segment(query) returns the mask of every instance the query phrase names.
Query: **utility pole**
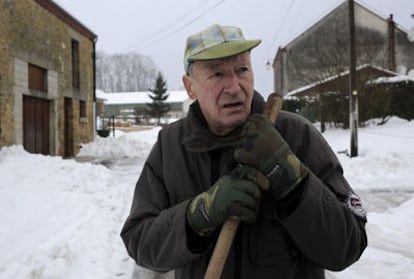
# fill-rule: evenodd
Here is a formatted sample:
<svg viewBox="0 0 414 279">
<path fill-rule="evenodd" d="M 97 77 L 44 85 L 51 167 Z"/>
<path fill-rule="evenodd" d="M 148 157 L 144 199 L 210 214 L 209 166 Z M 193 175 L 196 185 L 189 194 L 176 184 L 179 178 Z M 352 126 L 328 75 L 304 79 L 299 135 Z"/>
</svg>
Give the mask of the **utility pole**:
<svg viewBox="0 0 414 279">
<path fill-rule="evenodd" d="M 358 95 L 356 87 L 356 60 L 355 37 L 355 31 L 354 8 L 354 0 L 348 0 L 349 16 L 349 26 L 350 38 L 349 42 L 350 54 L 350 60 L 349 83 L 349 123 L 350 127 L 351 135 L 350 157 L 354 157 L 358 156 L 358 131 L 357 133 L 358 125 Z"/>
</svg>

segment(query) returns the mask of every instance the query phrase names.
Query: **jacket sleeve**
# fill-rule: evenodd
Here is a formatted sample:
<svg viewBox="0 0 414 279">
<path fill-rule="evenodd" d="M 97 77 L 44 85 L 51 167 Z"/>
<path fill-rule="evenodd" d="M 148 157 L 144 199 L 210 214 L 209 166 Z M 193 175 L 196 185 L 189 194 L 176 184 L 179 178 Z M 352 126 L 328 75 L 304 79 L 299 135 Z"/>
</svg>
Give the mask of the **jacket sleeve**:
<svg viewBox="0 0 414 279">
<path fill-rule="evenodd" d="M 155 169 L 149 162 L 153 161 L 152 158 L 159 156 L 159 147 L 156 143 L 151 153 L 144 166 L 136 186 L 130 213 L 121 231 L 121 236 L 129 254 L 140 266 L 159 272 L 165 272 L 186 264 L 192 261 L 201 255 L 192 253 L 187 247 L 186 224 L 185 212 L 189 201 L 185 201 L 171 206 L 168 195 L 162 180 Z"/>
<path fill-rule="evenodd" d="M 367 245 L 367 238 L 365 229 L 366 217 L 360 201 L 344 177 L 342 168 L 337 158 L 325 140 L 310 123 L 305 122 L 305 127 L 289 127 L 302 131 L 302 141 L 298 144 L 292 144 L 292 149 L 298 157 L 309 169 L 310 173 L 304 182 L 304 190 L 297 208 L 288 216 L 282 219 L 281 222 L 303 255 L 314 264 L 327 269 L 337 271 L 341 270 L 358 260 Z M 288 135 L 287 141 L 295 142 Z M 355 203 L 351 204 L 353 198 Z"/>
</svg>

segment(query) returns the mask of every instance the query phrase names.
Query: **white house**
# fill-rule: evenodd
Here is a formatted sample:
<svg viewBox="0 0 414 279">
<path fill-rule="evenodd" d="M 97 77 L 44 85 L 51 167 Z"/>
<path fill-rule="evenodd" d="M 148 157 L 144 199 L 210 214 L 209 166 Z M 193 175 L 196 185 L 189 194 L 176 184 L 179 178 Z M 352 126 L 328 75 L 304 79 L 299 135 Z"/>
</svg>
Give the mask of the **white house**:
<svg viewBox="0 0 414 279">
<path fill-rule="evenodd" d="M 148 94 L 152 93 L 148 91 L 136 92 L 122 92 L 106 93 L 100 90 L 96 90 L 96 97 L 104 101 L 104 107 L 100 117 L 110 117 L 114 116 L 119 117 L 127 115 L 135 115 L 135 111 L 140 109 L 144 110 L 147 108 L 147 104 L 152 102 Z M 174 119 L 178 119 L 184 117 L 187 113 L 190 105 L 192 101 L 185 90 L 180 90 L 178 91 L 168 91 L 169 96 L 166 103 L 171 105 L 171 110 L 166 115 L 167 118 Z"/>
</svg>

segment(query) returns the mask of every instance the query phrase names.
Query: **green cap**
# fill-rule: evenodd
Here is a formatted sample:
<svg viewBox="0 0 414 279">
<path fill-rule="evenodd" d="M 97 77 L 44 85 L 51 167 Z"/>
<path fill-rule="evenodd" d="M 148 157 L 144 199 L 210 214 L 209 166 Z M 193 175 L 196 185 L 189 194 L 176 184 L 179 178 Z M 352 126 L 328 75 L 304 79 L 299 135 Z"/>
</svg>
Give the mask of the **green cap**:
<svg viewBox="0 0 414 279">
<path fill-rule="evenodd" d="M 189 64 L 194 61 L 213 60 L 227 57 L 239 54 L 252 49 L 261 43 L 261 39 L 251 40 L 246 40 L 244 37 L 240 28 L 231 26 L 223 26 L 216 24 L 198 33 L 188 37 L 185 50 L 184 61 L 184 68 L 186 72 L 188 72 Z"/>
</svg>

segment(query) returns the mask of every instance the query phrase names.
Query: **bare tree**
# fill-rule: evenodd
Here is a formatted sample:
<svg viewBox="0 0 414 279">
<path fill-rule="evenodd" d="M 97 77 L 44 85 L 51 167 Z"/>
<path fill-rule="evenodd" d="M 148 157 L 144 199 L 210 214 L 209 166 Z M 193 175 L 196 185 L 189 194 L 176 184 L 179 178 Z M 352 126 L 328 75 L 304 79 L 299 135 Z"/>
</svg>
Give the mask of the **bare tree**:
<svg viewBox="0 0 414 279">
<path fill-rule="evenodd" d="M 147 91 L 152 85 L 153 81 L 156 77 L 158 71 L 152 59 L 135 52 L 131 52 L 123 54 L 117 54 L 109 55 L 101 51 L 97 53 L 96 68 L 96 76 L 97 88 L 107 92 L 117 92 L 140 91 Z"/>
</svg>

